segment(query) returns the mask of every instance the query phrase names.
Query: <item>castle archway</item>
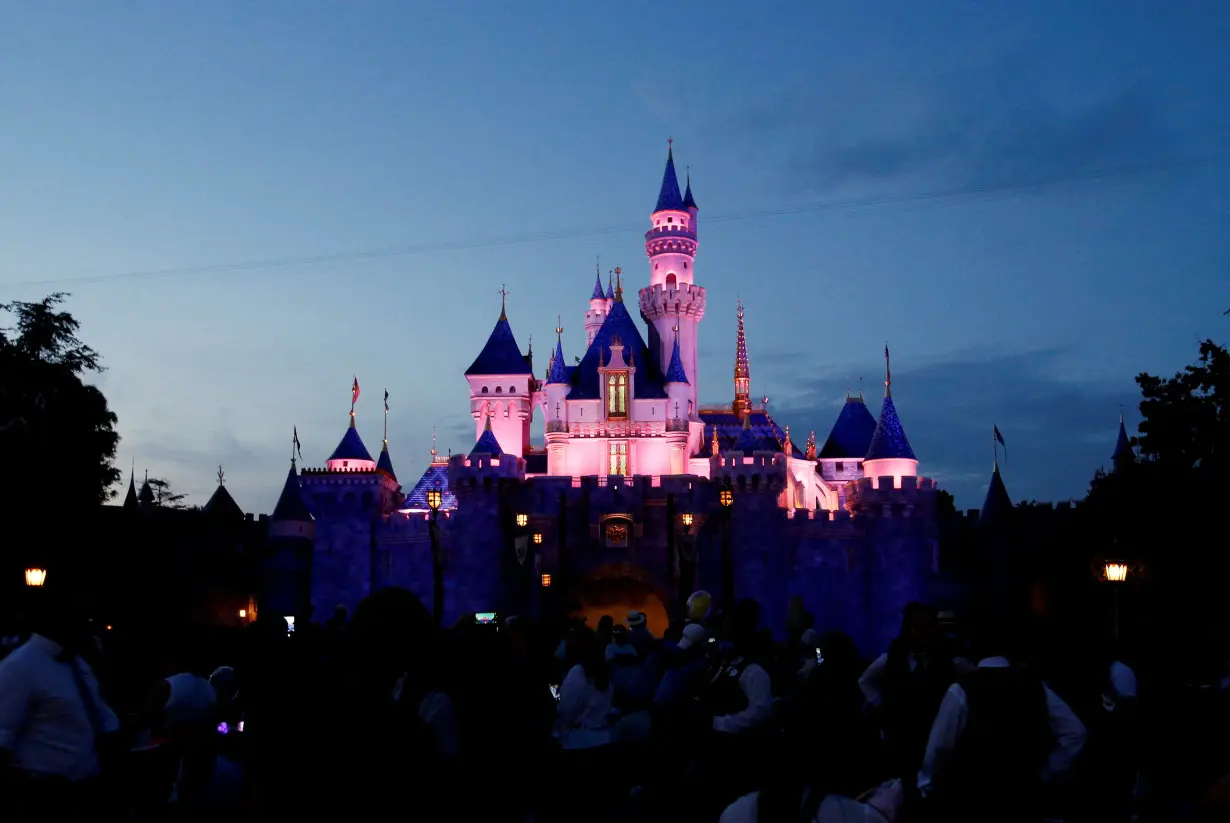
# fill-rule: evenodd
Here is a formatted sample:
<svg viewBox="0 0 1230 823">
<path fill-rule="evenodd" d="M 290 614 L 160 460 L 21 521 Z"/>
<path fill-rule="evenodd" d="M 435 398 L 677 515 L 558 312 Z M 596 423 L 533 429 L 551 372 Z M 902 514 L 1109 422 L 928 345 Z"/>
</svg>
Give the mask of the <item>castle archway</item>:
<svg viewBox="0 0 1230 823">
<path fill-rule="evenodd" d="M 626 625 L 627 612 L 635 610 L 646 614 L 648 630 L 655 636 L 661 637 L 669 625 L 669 615 L 662 592 L 649 574 L 636 566 L 621 564 L 601 567 L 589 572 L 579 579 L 573 588 L 573 602 L 580 604 L 572 615 L 585 617 L 588 627 L 596 628 L 603 615 L 609 615 L 619 624 Z"/>
</svg>

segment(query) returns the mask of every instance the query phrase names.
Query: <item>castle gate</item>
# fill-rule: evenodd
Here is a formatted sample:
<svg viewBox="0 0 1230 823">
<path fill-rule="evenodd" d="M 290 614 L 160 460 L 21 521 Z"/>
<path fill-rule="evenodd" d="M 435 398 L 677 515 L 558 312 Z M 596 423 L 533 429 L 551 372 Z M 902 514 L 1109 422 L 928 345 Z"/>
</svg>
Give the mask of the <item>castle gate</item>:
<svg viewBox="0 0 1230 823">
<path fill-rule="evenodd" d="M 588 570 L 570 583 L 569 602 L 579 604 L 573 612 L 573 616 L 585 616 L 588 627 L 596 628 L 603 615 L 610 615 L 617 624 L 625 624 L 628 611 L 636 610 L 646 614 L 648 628 L 653 635 L 661 637 L 669 625 L 666 593 L 652 575 L 639 566 L 626 563 L 612 563 Z"/>
</svg>

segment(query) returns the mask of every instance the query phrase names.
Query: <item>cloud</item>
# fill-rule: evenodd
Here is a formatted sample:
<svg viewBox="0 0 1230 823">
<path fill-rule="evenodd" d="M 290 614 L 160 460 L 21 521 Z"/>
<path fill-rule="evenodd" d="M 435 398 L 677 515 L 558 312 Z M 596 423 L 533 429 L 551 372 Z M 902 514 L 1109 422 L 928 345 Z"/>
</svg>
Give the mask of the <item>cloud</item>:
<svg viewBox="0 0 1230 823">
<path fill-rule="evenodd" d="M 736 114 L 735 125 L 742 132 L 775 137 L 788 161 L 786 171 L 795 188 L 812 195 L 868 187 L 935 189 L 995 189 L 1065 180 L 1105 171 L 1174 161 L 1176 153 L 1159 101 L 1136 88 L 1113 90 L 1072 104 L 1049 90 L 1043 67 L 1016 56 L 998 56 L 993 60 L 905 80 L 893 75 L 892 83 L 840 93 L 820 84 L 779 103 L 783 116 L 767 117 L 763 104 Z"/>
<path fill-rule="evenodd" d="M 1001 458 L 1001 470 L 1013 499 L 1061 500 L 1083 496 L 1093 471 L 1108 463 L 1114 445 L 1120 404 L 1134 408 L 1138 395 L 1130 377 L 1111 383 L 1070 382 L 1055 375 L 1067 353 L 1061 350 L 1043 350 L 1014 354 L 961 353 L 911 368 L 894 367 L 893 396 L 904 426 L 920 462 L 920 472 L 935 479 L 956 496 L 958 507 L 973 508 L 982 504 L 992 463 L 992 427 L 998 425 L 1008 446 L 1007 458 Z M 793 397 L 775 405 L 774 416 L 797 432 L 815 428 L 818 443 L 822 444 L 838 414 L 847 388 L 847 378 L 829 375 L 816 378 Z M 867 403 L 878 416 L 880 396 L 868 393 Z"/>
</svg>

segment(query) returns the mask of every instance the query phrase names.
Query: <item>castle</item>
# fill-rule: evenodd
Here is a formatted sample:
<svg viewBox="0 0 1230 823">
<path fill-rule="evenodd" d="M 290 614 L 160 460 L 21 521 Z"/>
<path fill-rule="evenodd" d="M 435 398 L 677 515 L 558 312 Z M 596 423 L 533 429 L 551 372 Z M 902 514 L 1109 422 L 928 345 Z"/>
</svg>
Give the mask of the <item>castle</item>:
<svg viewBox="0 0 1230 823">
<path fill-rule="evenodd" d="M 425 473 L 404 494 L 393 467 L 386 436 L 375 460 L 360 437 L 352 406 L 349 426 L 323 468 L 291 468 L 268 526 L 274 561 L 261 604 L 277 613 L 322 619 L 338 604 L 351 608 L 369 592 L 390 584 L 414 590 L 449 625 L 469 613 L 527 613 L 564 609 L 621 616 L 632 606 L 646 612 L 655 631 L 694 589 L 761 600 L 767 624 L 781 631 L 790 597 L 798 595 L 821 627 L 845 630 L 866 650 L 879 650 L 896 632 L 904 604 L 925 597 L 937 574 L 938 544 L 935 482 L 923 477 L 894 405 L 887 359 L 884 397 L 876 418 L 860 396 L 848 398 L 821 448 L 812 433 L 801 448 L 770 414 L 766 402 L 753 403 L 742 302 L 738 303 L 732 402 L 701 405 L 697 369 L 699 328 L 706 311 L 706 291 L 696 273 L 699 212 L 689 178 L 681 192 L 671 149 L 645 241 L 650 281 L 636 293 L 636 306 L 648 329 L 644 337 L 625 299 L 623 271 L 615 269 L 605 285 L 597 274 L 584 317 L 585 351 L 569 366 L 561 325 L 548 366 L 539 378 L 514 337 L 504 299 L 495 326 L 465 375 L 476 440 L 470 453 L 443 459 L 434 451 Z M 545 447 L 530 443 L 536 416 L 542 420 Z"/>
</svg>

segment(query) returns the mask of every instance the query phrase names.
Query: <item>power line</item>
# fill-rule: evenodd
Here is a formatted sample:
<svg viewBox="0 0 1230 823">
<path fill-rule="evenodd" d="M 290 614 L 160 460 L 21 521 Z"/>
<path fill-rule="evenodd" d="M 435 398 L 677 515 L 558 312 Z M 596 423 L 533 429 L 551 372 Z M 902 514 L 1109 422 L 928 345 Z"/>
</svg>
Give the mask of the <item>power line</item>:
<svg viewBox="0 0 1230 823">
<path fill-rule="evenodd" d="M 227 263 L 14 282 L 0 285 L 10 288 L 83 285 L 125 280 L 217 274 L 367 260 L 592 237 L 641 230 L 641 225 L 624 224 L 597 227 L 523 233 L 472 240 L 458 240 L 415 244 L 391 248 L 275 258 Z M 1204 165 L 1224 159 L 1230 155 L 1225 151 L 1166 162 L 1124 166 L 1022 182 L 966 186 L 900 195 L 862 198 L 708 216 L 706 222 L 730 222 L 933 201 L 1040 190 L 1069 184 L 1092 183 Z"/>
</svg>

